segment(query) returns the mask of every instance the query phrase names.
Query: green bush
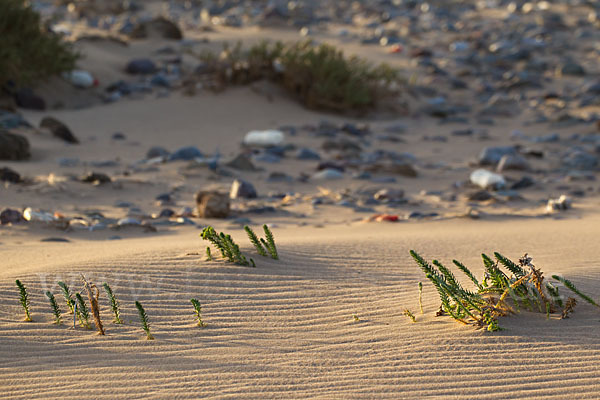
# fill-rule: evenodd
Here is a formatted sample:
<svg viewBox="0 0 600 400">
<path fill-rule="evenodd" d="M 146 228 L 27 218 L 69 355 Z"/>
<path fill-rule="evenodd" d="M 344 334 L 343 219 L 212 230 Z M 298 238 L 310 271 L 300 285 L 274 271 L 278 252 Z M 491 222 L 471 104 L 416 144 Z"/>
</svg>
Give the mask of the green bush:
<svg viewBox="0 0 600 400">
<path fill-rule="evenodd" d="M 36 12 L 24 0 L 0 0 L 0 87 L 10 82 L 18 86 L 33 84 L 51 76 L 73 69 L 78 56 L 70 44 L 64 42 L 61 37 L 49 31 L 41 26 L 40 15 Z"/>
<path fill-rule="evenodd" d="M 365 59 L 357 56 L 346 57 L 342 51 L 331 45 L 325 44 L 315 45 L 311 40 L 288 44 L 264 41 L 244 51 L 240 43 L 232 47 L 226 45 L 219 56 L 207 51 L 200 54 L 200 58 L 206 65 L 206 70 L 215 76 L 218 90 L 232 84 L 246 84 L 262 79 L 269 79 L 280 84 L 296 97 L 308 108 L 341 112 L 362 112 L 376 108 L 381 100 L 397 94 L 397 87 L 402 81 L 398 70 L 386 64 L 374 65 Z"/>
</svg>

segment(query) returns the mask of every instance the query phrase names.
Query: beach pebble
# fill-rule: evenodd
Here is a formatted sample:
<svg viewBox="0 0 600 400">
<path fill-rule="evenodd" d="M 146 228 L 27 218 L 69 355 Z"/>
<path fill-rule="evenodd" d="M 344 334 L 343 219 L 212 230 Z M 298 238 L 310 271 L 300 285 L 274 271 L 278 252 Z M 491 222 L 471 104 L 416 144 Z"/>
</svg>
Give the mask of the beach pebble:
<svg viewBox="0 0 600 400">
<path fill-rule="evenodd" d="M 196 195 L 196 200 L 198 216 L 201 218 L 228 218 L 230 211 L 230 203 L 229 196 L 230 195 L 214 191 L 199 191 Z"/>
<path fill-rule="evenodd" d="M 252 162 L 248 156 L 244 154 L 240 154 L 232 160 L 225 164 L 226 166 L 242 171 L 257 171 L 257 169 Z"/>
<path fill-rule="evenodd" d="M 98 184 L 102 184 L 111 182 L 112 180 L 108 175 L 101 173 L 94 172 L 90 172 L 80 177 L 80 181 L 86 183 L 90 183 L 98 185 Z"/>
<path fill-rule="evenodd" d="M 0 167 L 0 182 L 4 182 L 17 183 L 21 182 L 21 178 L 20 174 L 13 170 L 7 167 Z"/>
<path fill-rule="evenodd" d="M 373 196 L 374 200 L 380 201 L 395 202 L 403 200 L 405 195 L 404 190 L 400 189 L 391 189 L 387 188 L 383 189 L 377 191 Z"/>
<path fill-rule="evenodd" d="M 494 146 L 490 147 L 487 147 L 482 150 L 479 156 L 479 165 L 491 165 L 495 166 L 499 163 L 503 156 L 508 155 L 516 156 L 517 154 L 516 148 L 513 146 Z"/>
<path fill-rule="evenodd" d="M 257 197 L 257 192 L 253 185 L 249 182 L 240 179 L 236 179 L 232 184 L 230 192 L 230 198 L 233 199 L 241 198 L 252 199 Z"/>
<path fill-rule="evenodd" d="M 0 213 L 0 222 L 2 225 L 19 223 L 25 221 L 20 211 L 8 208 L 4 208 Z"/>
<path fill-rule="evenodd" d="M 511 190 L 518 190 L 527 188 L 532 186 L 536 183 L 534 179 L 528 176 L 524 176 L 517 181 L 513 183 L 510 187 Z"/>
<path fill-rule="evenodd" d="M 326 168 L 312 175 L 311 179 L 314 180 L 334 180 L 341 179 L 345 176 L 344 175 L 339 169 Z"/>
<path fill-rule="evenodd" d="M 169 161 L 179 161 L 177 160 L 190 161 L 196 159 L 194 158 L 199 158 L 204 157 L 202 153 L 197 147 L 193 146 L 186 146 L 188 147 L 183 147 L 173 152 L 168 158 Z"/>
<path fill-rule="evenodd" d="M 523 156 L 516 154 L 505 154 L 500 160 L 497 166 L 497 172 L 502 172 L 508 170 L 528 170 L 530 167 L 528 162 Z"/>
<path fill-rule="evenodd" d="M 311 149 L 307 148 L 299 148 L 296 154 L 296 159 L 301 160 L 320 160 L 321 158 L 319 154 L 315 151 Z"/>
<path fill-rule="evenodd" d="M 25 160 L 30 158 L 30 148 L 29 141 L 24 136 L 3 131 L 0 130 L 0 160 Z"/>
<path fill-rule="evenodd" d="M 55 118 L 51 117 L 44 117 L 40 123 L 40 128 L 44 128 L 50 131 L 54 137 L 56 137 L 68 143 L 74 144 L 78 144 L 79 140 L 75 137 L 69 128 L 62 122 Z"/>
<path fill-rule="evenodd" d="M 264 131 L 251 131 L 246 134 L 243 141 L 244 145 L 249 146 L 260 147 L 264 147 L 277 146 L 283 143 L 285 138 L 284 133 L 278 130 L 266 130 Z"/>
<path fill-rule="evenodd" d="M 470 179 L 471 183 L 484 189 L 492 189 L 496 190 L 505 187 L 506 182 L 503 176 L 489 171 L 484 169 L 477 169 L 470 174 Z"/>
<path fill-rule="evenodd" d="M 63 78 L 71 83 L 75 87 L 84 89 L 93 87 L 96 83 L 96 81 L 92 75 L 88 71 L 77 69 L 67 72 L 63 73 Z"/>
<path fill-rule="evenodd" d="M 591 154 L 579 149 L 572 149 L 562 160 L 563 165 L 566 167 L 575 169 L 580 170 L 594 170 L 598 165 L 598 156 Z"/>
<path fill-rule="evenodd" d="M 571 208 L 572 203 L 570 198 L 565 195 L 561 195 L 558 199 L 549 199 L 546 206 L 546 210 L 550 213 L 556 211 L 563 211 L 568 209 Z"/>
<path fill-rule="evenodd" d="M 21 108 L 33 110 L 42 111 L 46 109 L 46 103 L 44 99 L 38 95 L 28 88 L 22 88 L 17 90 L 14 97 L 17 104 Z"/>
<path fill-rule="evenodd" d="M 163 17 L 159 17 L 146 21 L 141 21 L 132 27 L 128 33 L 128 37 L 135 39 L 155 38 L 159 38 L 175 40 L 179 40 L 183 39 L 183 33 L 176 23 Z"/>
<path fill-rule="evenodd" d="M 374 173 L 391 174 L 414 178 L 418 175 L 417 171 L 414 166 L 409 163 L 403 162 L 383 162 L 367 166 L 365 170 L 368 172 Z"/>
<path fill-rule="evenodd" d="M 155 63 L 151 60 L 146 58 L 136 59 L 132 60 L 127 64 L 126 68 L 126 72 L 130 74 L 139 74 L 143 75 L 152 74 L 157 71 L 157 67 Z"/>
</svg>

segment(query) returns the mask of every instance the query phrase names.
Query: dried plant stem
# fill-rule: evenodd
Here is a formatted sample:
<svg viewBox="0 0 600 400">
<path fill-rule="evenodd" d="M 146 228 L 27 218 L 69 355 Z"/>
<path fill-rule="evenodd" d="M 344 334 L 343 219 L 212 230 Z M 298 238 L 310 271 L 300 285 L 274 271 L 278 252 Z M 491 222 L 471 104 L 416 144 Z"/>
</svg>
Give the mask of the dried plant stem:
<svg viewBox="0 0 600 400">
<path fill-rule="evenodd" d="M 97 287 L 93 284 L 89 283 L 81 273 L 81 278 L 83 282 L 85 291 L 86 291 L 92 312 L 92 315 L 99 335 L 106 335 L 100 317 L 98 302 L 99 295 L 99 291 Z M 95 293 L 92 291 L 95 290 Z"/>
</svg>

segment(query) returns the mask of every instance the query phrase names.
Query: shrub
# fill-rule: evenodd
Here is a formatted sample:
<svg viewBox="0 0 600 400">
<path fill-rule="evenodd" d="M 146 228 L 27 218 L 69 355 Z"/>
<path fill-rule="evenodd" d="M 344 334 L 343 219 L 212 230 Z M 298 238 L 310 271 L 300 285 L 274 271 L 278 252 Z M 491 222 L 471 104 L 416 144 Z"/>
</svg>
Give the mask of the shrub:
<svg viewBox="0 0 600 400">
<path fill-rule="evenodd" d="M 2 43 L 0 47 L 0 87 L 12 81 L 16 86 L 33 84 L 50 76 L 73 69 L 78 56 L 73 50 L 71 45 L 63 41 L 61 37 L 42 27 L 39 14 L 32 9 L 28 2 L 21 0 L 1 0 L 0 5 L 0 35 Z"/>
<path fill-rule="evenodd" d="M 344 113 L 348 112 L 361 113 L 377 107 L 381 100 L 398 94 L 397 88 L 402 81 L 398 70 L 386 64 L 374 65 L 361 57 L 355 56 L 346 57 L 342 51 L 331 45 L 325 44 L 316 45 L 309 40 L 288 44 L 265 41 L 251 47 L 247 51 L 243 50 L 240 43 L 232 47 L 226 45 L 219 57 L 208 51 L 199 56 L 206 65 L 206 70 L 215 77 L 219 89 L 232 84 L 246 84 L 262 79 L 269 79 L 279 83 L 308 108 Z"/>
<path fill-rule="evenodd" d="M 501 329 L 498 323 L 499 317 L 517 313 L 523 307 L 532 311 L 537 310 L 548 315 L 562 309 L 562 318 L 567 318 L 578 302 L 570 296 L 564 306 L 557 287 L 548 282 L 544 282 L 543 272 L 531 263 L 532 259 L 526 254 L 516 263 L 498 253 L 494 253 L 496 261 L 492 260 L 489 256 L 482 254 L 485 271 L 484 279 L 479 282 L 467 267 L 454 259 L 453 262 L 474 284 L 477 289 L 475 292 L 464 288 L 449 269 L 437 260 L 433 260 L 431 264 L 426 261 L 418 254 L 411 250 L 410 254 L 436 289 L 441 299 L 440 308 L 436 315 L 448 315 L 460 322 L 473 325 L 491 331 L 497 331 Z M 591 304 L 598 307 L 597 303 L 592 299 L 578 290 L 572 282 L 554 275 L 554 279 L 561 282 L 574 293 Z M 508 270 L 508 274 L 501 270 L 500 265 Z"/>
</svg>

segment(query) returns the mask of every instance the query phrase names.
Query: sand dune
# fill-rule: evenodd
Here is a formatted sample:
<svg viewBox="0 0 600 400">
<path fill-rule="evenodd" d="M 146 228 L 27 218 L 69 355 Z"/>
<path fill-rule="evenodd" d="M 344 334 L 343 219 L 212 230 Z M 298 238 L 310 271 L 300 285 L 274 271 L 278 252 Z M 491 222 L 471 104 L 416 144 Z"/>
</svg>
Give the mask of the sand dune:
<svg viewBox="0 0 600 400">
<path fill-rule="evenodd" d="M 594 246 L 599 217 L 584 220 L 523 220 L 511 222 L 511 229 L 497 229 L 500 223 L 468 220 L 410 224 L 361 224 L 324 228 L 280 228 L 275 231 L 281 254 L 280 262 L 260 257 L 256 269 L 203 260 L 196 252 L 202 245 L 195 229 L 183 230 L 176 235 L 112 242 L 75 240 L 71 243 L 6 244 L 0 282 L 1 369 L 5 396 L 12 398 L 291 398 L 596 398 L 600 385 L 598 311 L 583 303 L 569 320 L 526 312 L 502 320 L 505 331 L 488 334 L 433 315 L 439 303 L 434 289 L 425 283 L 424 296 L 425 315 L 418 314 L 417 281 L 425 280 L 407 253 L 412 247 L 430 258 L 457 258 L 471 266 L 479 265 L 478 253 L 498 250 L 515 259 L 527 250 L 547 273 L 559 271 L 597 299 L 599 276 Z M 50 310 L 42 291 L 44 282 L 58 295 L 57 280 L 62 279 L 76 287 L 79 271 L 95 282 L 109 281 L 121 303 L 125 325 L 111 325 L 107 300 L 100 298 L 108 335 L 101 337 L 66 322 L 60 326 L 52 325 Z M 34 323 L 22 322 L 14 279 L 22 279 L 31 293 Z M 137 320 L 134 300 L 144 303 L 155 339 L 147 342 Z M 196 328 L 189 297 L 197 297 L 202 304 L 207 328 Z M 406 307 L 417 315 L 417 324 L 401 314 Z M 241 242 L 243 231 L 232 231 Z"/>
</svg>

